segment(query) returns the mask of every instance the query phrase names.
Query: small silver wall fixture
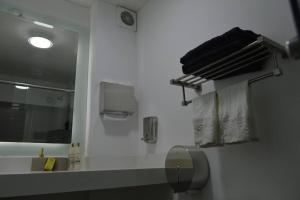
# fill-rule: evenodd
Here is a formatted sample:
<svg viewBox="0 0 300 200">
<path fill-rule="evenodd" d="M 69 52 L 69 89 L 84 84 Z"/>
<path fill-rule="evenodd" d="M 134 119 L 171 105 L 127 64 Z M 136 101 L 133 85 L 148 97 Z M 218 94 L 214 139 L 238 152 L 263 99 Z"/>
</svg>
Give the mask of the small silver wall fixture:
<svg viewBox="0 0 300 200">
<path fill-rule="evenodd" d="M 175 193 L 182 192 L 186 192 L 192 190 L 201 190 L 206 184 L 208 180 L 209 176 L 209 166 L 208 161 L 205 154 L 198 148 L 194 146 L 173 146 L 169 151 L 166 158 L 165 163 L 165 167 L 166 175 L 168 182 L 173 189 Z"/>
<path fill-rule="evenodd" d="M 150 116 L 152 117 L 145 117 L 143 120 L 143 136 L 142 140 L 147 143 L 156 143 L 157 141 L 158 123 L 158 118 L 154 116 Z"/>
</svg>

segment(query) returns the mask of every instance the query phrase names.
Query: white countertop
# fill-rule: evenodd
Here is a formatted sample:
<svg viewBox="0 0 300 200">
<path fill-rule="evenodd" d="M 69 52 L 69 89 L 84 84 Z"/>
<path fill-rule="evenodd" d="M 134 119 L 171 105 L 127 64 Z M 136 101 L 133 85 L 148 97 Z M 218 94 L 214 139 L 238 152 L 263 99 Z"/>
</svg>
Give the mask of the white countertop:
<svg viewBox="0 0 300 200">
<path fill-rule="evenodd" d="M 163 184 L 167 183 L 163 166 L 164 155 L 159 157 L 147 157 L 143 158 L 129 157 L 122 157 L 117 158 L 107 157 L 88 158 L 81 171 L 69 171 L 47 172 L 31 172 L 30 170 L 31 158 L 0 158 L 0 198 L 7 197 L 23 196 L 56 193 L 96 190 L 116 188 Z"/>
<path fill-rule="evenodd" d="M 164 169 L 155 168 L 157 169 L 135 169 L 113 170 L 85 171 L 46 172 L 14 174 L 0 174 L 0 198 L 7 197 L 22 196 L 33 195 L 68 192 L 96 190 L 114 188 L 161 184 L 166 183 Z"/>
</svg>

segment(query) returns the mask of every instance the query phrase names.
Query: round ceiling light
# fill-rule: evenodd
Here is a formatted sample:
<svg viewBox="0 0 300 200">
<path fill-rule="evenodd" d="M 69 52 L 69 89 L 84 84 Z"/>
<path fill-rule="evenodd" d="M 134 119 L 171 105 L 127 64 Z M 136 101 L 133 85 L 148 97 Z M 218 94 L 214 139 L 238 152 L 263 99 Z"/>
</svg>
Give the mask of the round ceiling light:
<svg viewBox="0 0 300 200">
<path fill-rule="evenodd" d="M 22 90 L 28 90 L 29 88 L 29 86 L 15 85 L 15 88 Z"/>
<path fill-rule="evenodd" d="M 53 42 L 46 38 L 42 37 L 30 37 L 28 40 L 28 41 L 32 46 L 43 49 L 47 49 L 52 47 L 53 46 Z"/>
</svg>

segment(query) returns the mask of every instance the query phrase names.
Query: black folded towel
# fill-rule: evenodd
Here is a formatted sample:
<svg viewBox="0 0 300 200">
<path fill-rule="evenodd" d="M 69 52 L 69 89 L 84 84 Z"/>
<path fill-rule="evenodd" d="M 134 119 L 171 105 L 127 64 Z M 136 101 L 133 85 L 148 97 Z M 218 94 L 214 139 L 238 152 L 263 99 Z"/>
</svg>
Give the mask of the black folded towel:
<svg viewBox="0 0 300 200">
<path fill-rule="evenodd" d="M 182 69 L 184 74 L 189 74 L 194 72 L 213 62 L 218 60 L 237 51 L 255 41 L 260 36 L 248 30 L 243 30 L 238 27 L 235 27 L 229 31 L 202 44 L 189 52 L 183 57 L 181 58 L 180 62 L 183 64 Z M 202 72 L 204 72 L 209 69 L 203 69 Z M 253 71 L 253 69 L 249 70 L 244 72 Z"/>
</svg>

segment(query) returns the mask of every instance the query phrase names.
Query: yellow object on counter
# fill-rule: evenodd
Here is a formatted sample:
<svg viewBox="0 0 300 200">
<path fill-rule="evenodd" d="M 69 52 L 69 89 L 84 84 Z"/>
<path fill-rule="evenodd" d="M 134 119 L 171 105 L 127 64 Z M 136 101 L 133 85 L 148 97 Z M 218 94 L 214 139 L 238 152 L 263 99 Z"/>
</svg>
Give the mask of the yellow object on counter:
<svg viewBox="0 0 300 200">
<path fill-rule="evenodd" d="M 46 162 L 44 168 L 45 171 L 53 171 L 56 161 L 56 159 L 51 157 L 49 157 Z"/>
</svg>

